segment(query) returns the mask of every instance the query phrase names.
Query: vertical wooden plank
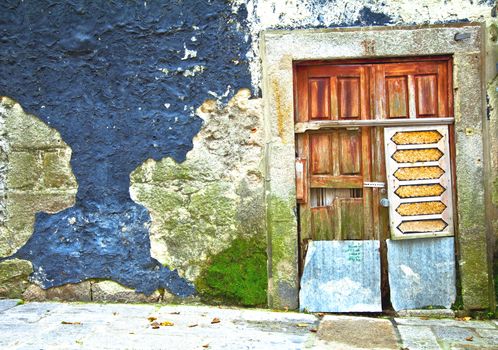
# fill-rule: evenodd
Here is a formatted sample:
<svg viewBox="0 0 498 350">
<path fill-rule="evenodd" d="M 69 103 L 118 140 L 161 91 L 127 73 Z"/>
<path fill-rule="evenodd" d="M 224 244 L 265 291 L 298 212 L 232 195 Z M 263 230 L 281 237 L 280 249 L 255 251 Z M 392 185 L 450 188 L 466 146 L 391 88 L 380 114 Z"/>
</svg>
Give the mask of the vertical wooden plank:
<svg viewBox="0 0 498 350">
<path fill-rule="evenodd" d="M 338 119 L 339 111 L 338 98 L 337 81 L 337 77 L 335 76 L 331 76 L 330 79 L 330 102 L 331 118 L 332 120 L 336 120 Z"/>
<path fill-rule="evenodd" d="M 330 80 L 327 78 L 309 78 L 309 91 L 310 119 L 315 120 L 319 120 L 330 119 Z"/>
<path fill-rule="evenodd" d="M 332 173 L 332 158 L 331 145 L 330 134 L 326 133 L 322 133 L 320 134 L 314 134 L 310 135 L 310 149 L 311 157 L 310 171 L 311 175 L 323 175 Z"/>
<path fill-rule="evenodd" d="M 295 98 L 297 106 L 296 111 L 295 119 L 299 122 L 304 122 L 309 120 L 308 111 L 308 80 L 307 67 L 297 66 L 296 69 Z"/>
<path fill-rule="evenodd" d="M 331 141 L 332 167 L 332 175 L 335 176 L 339 176 L 340 174 L 340 155 L 339 134 L 339 130 L 334 130 L 330 133 L 331 137 Z"/>
<path fill-rule="evenodd" d="M 370 83 L 369 74 L 370 70 L 370 66 L 363 66 L 360 70 L 360 118 L 363 120 L 367 120 L 372 118 L 372 114 L 370 108 L 370 96 L 369 89 Z"/>
<path fill-rule="evenodd" d="M 446 74 L 447 88 L 446 94 L 447 98 L 447 116 L 452 117 L 454 114 L 453 93 L 453 61 L 454 60 L 450 59 L 446 62 L 446 66 L 447 76 Z"/>
<path fill-rule="evenodd" d="M 389 237 L 389 218 L 388 209 L 380 206 L 380 202 L 381 198 L 387 198 L 387 189 L 385 165 L 383 127 L 375 127 L 373 130 L 373 138 L 372 143 L 373 147 L 372 154 L 373 161 L 372 168 L 372 177 L 373 181 L 382 182 L 386 184 L 385 188 L 372 188 L 372 199 L 373 209 L 372 213 L 373 217 L 374 239 L 380 240 L 381 277 L 381 288 L 383 307 L 386 308 L 390 306 L 390 289 L 388 275 L 388 269 L 387 248 L 386 241 Z"/>
<path fill-rule="evenodd" d="M 372 160 L 371 149 L 371 127 L 363 127 L 362 130 L 362 153 L 361 151 L 362 159 L 362 173 L 364 182 L 371 181 L 371 164 Z M 373 239 L 374 235 L 373 228 L 373 220 L 372 213 L 373 215 L 372 200 L 372 188 L 363 188 L 364 222 L 364 239 L 369 240 Z"/>
<path fill-rule="evenodd" d="M 301 274 L 304 263 L 305 254 L 307 247 L 307 243 L 311 236 L 312 224 L 310 206 L 310 202 L 308 201 L 305 203 L 299 204 L 298 208 L 299 212 L 299 228 L 298 232 L 299 236 L 299 245 L 298 256 L 299 262 L 298 267 Z M 296 144 L 297 150 L 297 156 L 302 158 L 309 157 L 310 150 L 309 149 L 309 135 L 305 134 L 297 136 Z M 306 197 L 311 198 L 310 194 L 309 177 L 308 175 L 305 179 L 306 185 L 305 184 Z"/>
<path fill-rule="evenodd" d="M 408 89 L 409 111 L 409 118 L 413 119 L 417 117 L 417 107 L 416 88 L 415 84 L 416 86 L 414 75 L 410 74 L 407 76 L 408 80 Z"/>
<path fill-rule="evenodd" d="M 448 117 L 448 96 L 447 89 L 448 91 L 447 72 L 447 62 L 442 63 L 438 63 L 437 88 L 437 106 L 438 110 L 437 115 L 439 117 Z"/>
<path fill-rule="evenodd" d="M 379 64 L 373 66 L 374 84 L 375 89 L 372 92 L 372 99 L 374 103 L 374 110 L 375 112 L 374 119 L 386 119 L 386 112 L 385 81 L 385 68 L 383 64 Z"/>
</svg>

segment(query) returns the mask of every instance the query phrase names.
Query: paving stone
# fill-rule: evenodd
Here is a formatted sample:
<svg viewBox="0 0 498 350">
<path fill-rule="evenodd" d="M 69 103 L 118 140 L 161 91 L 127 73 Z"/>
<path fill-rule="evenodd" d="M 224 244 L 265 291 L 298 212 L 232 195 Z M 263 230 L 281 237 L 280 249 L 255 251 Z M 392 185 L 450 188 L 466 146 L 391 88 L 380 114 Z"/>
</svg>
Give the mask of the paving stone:
<svg viewBox="0 0 498 350">
<path fill-rule="evenodd" d="M 398 340 L 392 324 L 389 320 L 363 317 L 343 316 L 325 316 L 320 323 L 318 330 L 318 335 L 319 339 L 327 341 L 331 348 L 341 348 L 341 346 L 350 346 L 359 348 L 374 349 L 399 349 Z"/>
<path fill-rule="evenodd" d="M 412 350 L 416 349 L 421 350 L 440 350 L 437 340 L 435 336 L 430 327 L 420 326 L 407 326 L 399 325 L 397 328 L 400 334 L 403 346 L 404 347 Z"/>
<path fill-rule="evenodd" d="M 397 312 L 399 317 L 422 317 L 443 318 L 455 318 L 455 312 L 450 309 L 414 309 L 412 310 L 401 310 Z"/>
<path fill-rule="evenodd" d="M 37 324 L 21 323 L 16 320 L 13 323 L 3 322 L 0 323 L 0 349 L 13 349 L 26 343 L 29 339 L 33 339 L 33 337 L 37 337 L 42 334 L 48 331 L 49 329 L 41 327 Z M 40 349 L 40 344 L 38 344 L 38 348 Z"/>
<path fill-rule="evenodd" d="M 475 341 L 479 336 L 472 330 L 468 328 L 458 327 L 434 326 L 433 331 L 437 338 L 445 342 L 463 342 L 467 341 L 466 338 L 470 338 Z"/>
<path fill-rule="evenodd" d="M 20 299 L 0 299 L 0 313 L 4 311 L 12 308 L 16 306 L 20 301 Z"/>
<path fill-rule="evenodd" d="M 495 343 L 496 344 L 498 349 L 498 329 L 475 329 L 476 333 L 481 337 L 489 339 Z"/>
<path fill-rule="evenodd" d="M 456 327 L 486 329 L 496 329 L 492 322 L 486 321 L 461 321 L 453 319 L 428 319 L 430 320 L 419 318 L 394 318 L 395 322 L 399 325 L 415 325 L 426 326 L 439 326 Z"/>
<path fill-rule="evenodd" d="M 404 343 L 398 340 L 391 320 L 364 317 L 327 315 L 320 322 L 317 333 L 311 332 L 319 324 L 317 316 L 290 312 L 272 312 L 268 310 L 224 308 L 215 307 L 174 305 L 170 306 L 132 305 L 116 304 L 30 303 L 0 312 L 0 349 L 20 349 L 24 350 L 55 349 L 139 349 L 199 350 L 208 343 L 208 349 L 258 349 L 262 350 L 285 349 L 295 350 L 302 349 L 324 350 L 329 349 L 355 350 L 362 349 L 398 349 L 402 346 L 412 350 L 439 350 L 438 343 L 442 349 L 498 349 L 496 335 L 498 330 L 493 322 L 476 321 L 462 322 L 451 320 L 396 319 L 400 322 L 415 320 L 419 325 L 398 324 L 399 334 Z M 149 316 L 157 317 L 157 322 L 169 321 L 174 323 L 172 327 L 163 326 L 156 330 L 150 326 Z M 219 317 L 220 323 L 211 324 L 214 317 Z M 469 335 L 473 335 L 473 341 L 464 340 Z M 63 320 L 76 324 L 62 324 Z"/>
</svg>

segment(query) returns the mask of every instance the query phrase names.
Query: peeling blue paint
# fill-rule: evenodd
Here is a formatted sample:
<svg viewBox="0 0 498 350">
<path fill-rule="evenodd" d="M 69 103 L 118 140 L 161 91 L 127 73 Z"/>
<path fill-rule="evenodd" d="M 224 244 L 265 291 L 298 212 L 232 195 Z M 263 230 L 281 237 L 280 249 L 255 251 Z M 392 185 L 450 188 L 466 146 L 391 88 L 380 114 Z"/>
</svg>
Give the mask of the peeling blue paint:
<svg viewBox="0 0 498 350">
<path fill-rule="evenodd" d="M 108 278 L 148 294 L 159 288 L 165 288 L 178 295 L 191 295 L 195 289 L 173 271 L 166 269 L 150 256 L 148 229 L 150 218 L 145 208 L 133 202 L 129 195 L 129 173 L 148 158 L 160 159 L 169 156 L 181 163 L 192 146 L 192 138 L 200 130 L 201 120 L 190 112 L 209 97 L 208 90 L 222 96 L 230 83 L 230 92 L 250 85 L 250 77 L 245 55 L 250 46 L 243 26 L 241 30 L 235 26 L 244 22 L 247 15 L 243 6 L 238 13 L 232 13 L 230 4 L 220 0 L 201 2 L 193 0 L 160 2 L 82 1 L 77 0 L 24 2 L 11 0 L 0 3 L 0 93 L 19 101 L 24 108 L 58 130 L 73 151 L 71 165 L 79 185 L 75 206 L 57 214 L 37 214 L 33 237 L 14 256 L 32 261 L 35 272 L 33 277 L 45 288 L 92 278 Z M 160 70 L 179 71 L 191 70 L 195 65 L 206 66 L 204 71 L 192 77 L 165 74 Z M 185 55 L 185 49 L 196 51 L 196 55 Z M 74 217 L 77 224 L 71 225 L 68 220 Z"/>
</svg>

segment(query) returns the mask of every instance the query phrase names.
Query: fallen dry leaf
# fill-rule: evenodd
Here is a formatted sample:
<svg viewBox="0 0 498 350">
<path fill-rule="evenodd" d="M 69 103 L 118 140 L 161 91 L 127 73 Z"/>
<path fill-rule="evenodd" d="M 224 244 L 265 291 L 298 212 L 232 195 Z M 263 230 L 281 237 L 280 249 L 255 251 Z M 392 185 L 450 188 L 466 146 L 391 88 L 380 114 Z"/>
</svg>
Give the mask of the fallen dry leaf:
<svg viewBox="0 0 498 350">
<path fill-rule="evenodd" d="M 205 344 L 201 346 L 204 348 L 208 348 L 209 346 L 209 344 Z"/>
<path fill-rule="evenodd" d="M 466 337 L 465 340 L 468 341 L 473 341 L 473 336 L 468 336 L 470 337 Z"/>
<path fill-rule="evenodd" d="M 462 317 L 456 319 L 459 321 L 470 321 L 471 319 L 471 317 L 465 316 L 467 317 Z"/>
<path fill-rule="evenodd" d="M 321 318 L 322 316 L 323 318 L 325 314 L 323 312 L 319 312 L 318 314 L 317 312 L 317 316 Z"/>
<path fill-rule="evenodd" d="M 116 312 L 111 313 L 115 316 L 116 316 L 120 313 Z"/>
<path fill-rule="evenodd" d="M 301 323 L 300 323 L 295 326 L 299 327 L 308 327 L 309 324 Z"/>
<path fill-rule="evenodd" d="M 181 314 L 180 313 L 179 311 L 173 311 L 175 312 L 170 312 L 170 314 L 177 315 Z"/>
<path fill-rule="evenodd" d="M 424 320 L 429 320 L 429 317 L 425 316 L 421 316 L 420 318 L 419 316 L 419 319 Z"/>
<path fill-rule="evenodd" d="M 161 322 L 160 325 L 163 326 L 174 326 L 174 323 L 169 321 L 163 321 L 165 322 Z"/>
<path fill-rule="evenodd" d="M 81 325 L 81 322 L 74 322 L 62 321 L 61 324 L 70 325 Z"/>
<path fill-rule="evenodd" d="M 157 322 L 155 321 L 151 323 L 151 327 L 154 329 L 158 329 L 160 328 L 160 324 Z"/>
<path fill-rule="evenodd" d="M 192 324 L 187 326 L 190 327 L 190 328 L 198 326 L 198 324 Z"/>
<path fill-rule="evenodd" d="M 155 317 L 148 317 L 149 322 L 153 322 L 154 321 L 158 319 Z"/>
<path fill-rule="evenodd" d="M 211 322 L 211 324 L 216 324 L 221 322 L 219 318 L 215 317 Z"/>
<path fill-rule="evenodd" d="M 317 329 L 313 328 L 309 330 L 310 332 L 315 333 L 317 332 Z"/>
</svg>

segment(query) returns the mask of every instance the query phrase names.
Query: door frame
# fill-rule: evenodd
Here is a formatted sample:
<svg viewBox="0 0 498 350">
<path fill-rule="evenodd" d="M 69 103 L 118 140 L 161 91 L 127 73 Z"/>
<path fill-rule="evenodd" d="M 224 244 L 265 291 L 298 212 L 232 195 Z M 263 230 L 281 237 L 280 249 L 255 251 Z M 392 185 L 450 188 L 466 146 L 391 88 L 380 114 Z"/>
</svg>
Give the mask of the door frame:
<svg viewBox="0 0 498 350">
<path fill-rule="evenodd" d="M 493 295 L 492 268 L 489 245 L 490 231 L 487 224 L 487 202 L 484 188 L 485 178 L 483 161 L 486 157 L 482 135 L 486 117 L 485 96 L 482 74 L 482 51 L 483 29 L 481 25 L 471 23 L 421 27 L 405 27 L 353 28 L 283 31 L 267 31 L 262 33 L 261 40 L 265 137 L 265 163 L 268 253 L 268 305 L 277 309 L 297 309 L 299 305 L 298 238 L 296 209 L 294 115 L 293 89 L 294 83 L 293 65 L 295 61 L 411 57 L 449 55 L 453 57 L 454 116 L 455 122 L 456 182 L 458 221 L 456 242 L 462 300 L 466 309 L 483 309 L 493 307 Z M 455 40 L 456 34 L 469 34 L 465 40 Z"/>
</svg>

